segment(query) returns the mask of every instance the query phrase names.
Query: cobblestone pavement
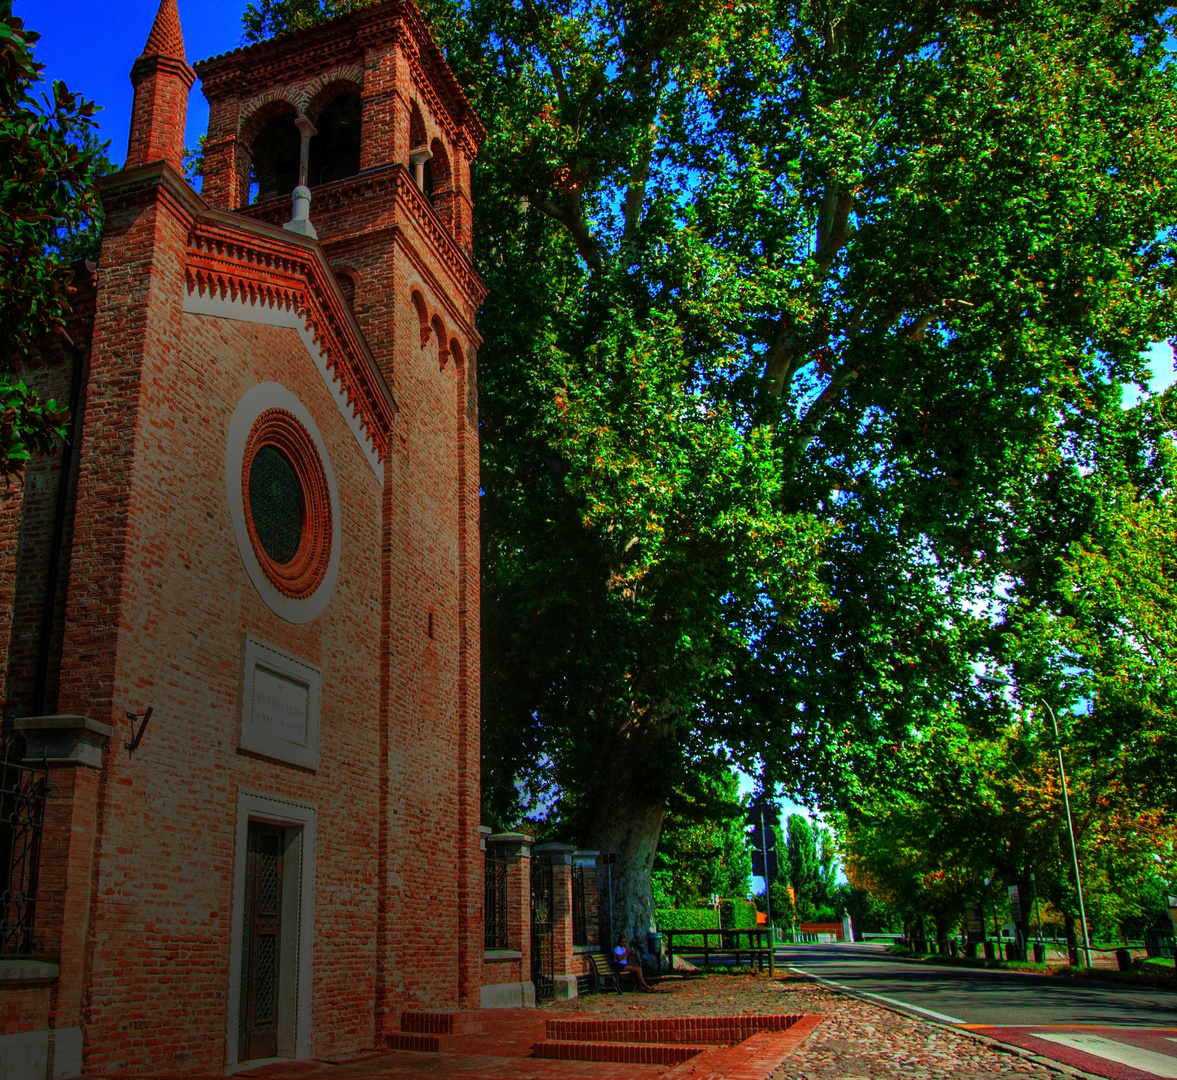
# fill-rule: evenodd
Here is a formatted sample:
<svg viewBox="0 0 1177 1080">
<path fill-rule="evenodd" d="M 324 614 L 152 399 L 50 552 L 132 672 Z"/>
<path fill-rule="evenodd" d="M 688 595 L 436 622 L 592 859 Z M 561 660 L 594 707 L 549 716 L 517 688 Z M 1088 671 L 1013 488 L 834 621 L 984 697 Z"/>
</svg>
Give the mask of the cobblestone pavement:
<svg viewBox="0 0 1177 1080">
<path fill-rule="evenodd" d="M 835 992 L 796 976 L 778 984 L 779 1012 L 822 1012 L 827 1018 L 772 1075 L 772 1080 L 862 1080 L 895 1077 L 977 1080 L 1003 1074 L 1046 1079 L 1067 1076 L 1067 1072 L 1028 1060 L 1019 1055 L 944 1026 L 905 1015 L 878 1005 Z"/>
<path fill-rule="evenodd" d="M 771 980 L 766 976 L 718 976 L 684 982 L 662 982 L 657 995 L 591 995 L 563 1004 L 559 1008 L 594 1014 L 655 1016 L 664 1015 L 717 1015 L 726 1012 L 755 1013 L 821 1013 L 827 1018 L 772 1076 L 772 1080 L 870 1080 L 879 1077 L 923 1077 L 971 1080 L 1000 1075 L 1015 1075 L 1046 1079 L 1067 1076 L 1066 1072 L 1031 1061 L 969 1035 L 833 991 L 802 977 L 788 975 Z"/>
</svg>

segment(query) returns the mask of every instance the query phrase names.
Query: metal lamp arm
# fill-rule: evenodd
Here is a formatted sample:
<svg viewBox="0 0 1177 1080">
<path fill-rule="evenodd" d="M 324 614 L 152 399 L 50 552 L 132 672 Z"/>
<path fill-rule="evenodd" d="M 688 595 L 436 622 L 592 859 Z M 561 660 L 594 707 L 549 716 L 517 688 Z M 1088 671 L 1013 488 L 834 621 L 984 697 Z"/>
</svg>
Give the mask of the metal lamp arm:
<svg viewBox="0 0 1177 1080">
<path fill-rule="evenodd" d="M 1083 938 L 1086 966 L 1091 968 L 1091 949 L 1077 853 L 1077 846 L 1070 804 L 1068 787 L 1056 713 L 1044 696 L 1035 692 L 1035 698 L 1045 706 L 1051 717 L 1056 743 L 1056 750 L 1068 829 Z"/>
</svg>

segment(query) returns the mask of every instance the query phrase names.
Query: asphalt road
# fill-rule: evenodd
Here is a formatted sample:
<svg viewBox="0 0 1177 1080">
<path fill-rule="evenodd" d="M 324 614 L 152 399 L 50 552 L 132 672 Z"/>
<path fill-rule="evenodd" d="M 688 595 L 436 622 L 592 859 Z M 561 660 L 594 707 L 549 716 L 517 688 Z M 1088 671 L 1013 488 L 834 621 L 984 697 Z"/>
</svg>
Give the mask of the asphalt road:
<svg viewBox="0 0 1177 1080">
<path fill-rule="evenodd" d="M 1114 1027 L 1177 1028 L 1177 993 L 1157 989 L 1094 985 L 1086 981 L 908 962 L 886 956 L 879 947 L 850 945 L 825 946 L 813 945 L 780 947 L 776 963 L 796 969 L 854 991 L 952 1024 L 1007 1026 L 1085 1025 Z"/>
</svg>

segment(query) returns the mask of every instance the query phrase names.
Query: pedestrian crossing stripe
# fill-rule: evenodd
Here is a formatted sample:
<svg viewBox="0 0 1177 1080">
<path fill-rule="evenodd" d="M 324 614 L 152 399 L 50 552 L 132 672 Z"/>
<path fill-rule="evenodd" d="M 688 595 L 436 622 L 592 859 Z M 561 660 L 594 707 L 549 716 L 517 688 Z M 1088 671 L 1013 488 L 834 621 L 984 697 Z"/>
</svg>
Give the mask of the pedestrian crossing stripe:
<svg viewBox="0 0 1177 1080">
<path fill-rule="evenodd" d="M 1068 1034 L 1035 1031 L 1031 1033 L 1033 1037 L 1139 1070 L 1166 1080 L 1177 1080 L 1177 1057 L 1162 1054 L 1133 1045 L 1090 1034 Z"/>
</svg>

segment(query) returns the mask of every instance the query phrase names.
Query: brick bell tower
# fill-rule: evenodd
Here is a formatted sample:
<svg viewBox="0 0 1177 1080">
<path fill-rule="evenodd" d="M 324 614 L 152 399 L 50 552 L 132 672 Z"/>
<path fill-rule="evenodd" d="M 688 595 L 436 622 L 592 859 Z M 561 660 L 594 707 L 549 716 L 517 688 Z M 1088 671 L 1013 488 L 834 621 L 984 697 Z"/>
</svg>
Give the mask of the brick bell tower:
<svg viewBox="0 0 1177 1080">
<path fill-rule="evenodd" d="M 84 403 L 56 712 L 28 737 L 59 740 L 66 720 L 87 753 L 64 755 L 45 846 L 64 870 L 46 877 L 38 931 L 61 972 L 49 1018 L 72 1038 L 87 1075 L 205 1075 L 262 1056 L 342 1058 L 383 1042 L 406 1009 L 478 1008 L 484 975 L 480 830 L 479 464 L 475 316 L 486 292 L 471 263 L 470 166 L 485 133 L 411 0 L 378 2 L 333 21 L 188 66 L 175 0 L 164 0 L 133 72 L 134 102 L 126 166 L 100 183 L 106 216 Z M 286 457 L 298 520 L 289 554 L 274 554 L 280 513 L 258 524 L 252 473 L 281 428 L 278 457 Z M 211 107 L 201 194 L 182 174 L 186 99 L 197 75 Z M 251 840 L 278 845 L 284 923 L 268 931 L 245 884 L 265 853 Z M 298 700 L 279 716 L 258 686 L 259 672 Z M 153 708 L 143 744 L 124 749 L 126 721 Z M 179 954 L 184 992 L 142 995 L 138 988 L 175 979 Z M 266 976 L 254 939 L 278 950 Z M 277 1019 L 264 1031 L 261 986 Z"/>
<path fill-rule="evenodd" d="M 474 318 L 486 292 L 471 263 L 470 167 L 485 133 L 415 6 L 408 0 L 387 0 L 324 24 L 195 64 L 210 109 L 202 195 L 211 207 L 316 239 L 399 409 L 384 464 L 383 641 L 382 797 L 379 878 L 377 1030 L 391 1030 L 406 1003 L 478 1007 L 482 950 L 479 826 L 479 472 L 475 356 L 480 340 Z M 456 911 L 457 973 L 430 970 L 422 955 L 422 937 L 439 926 L 436 886 L 440 867 L 457 868 L 457 892 L 445 899 Z"/>
</svg>

